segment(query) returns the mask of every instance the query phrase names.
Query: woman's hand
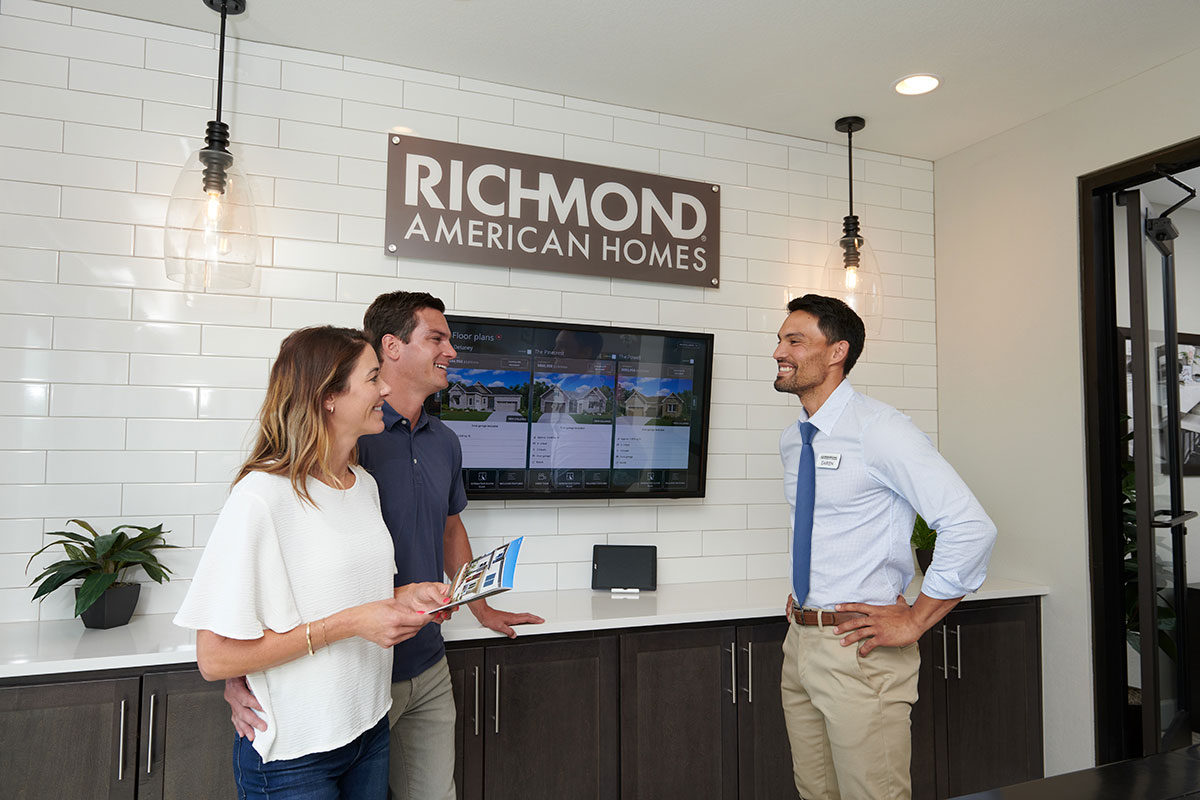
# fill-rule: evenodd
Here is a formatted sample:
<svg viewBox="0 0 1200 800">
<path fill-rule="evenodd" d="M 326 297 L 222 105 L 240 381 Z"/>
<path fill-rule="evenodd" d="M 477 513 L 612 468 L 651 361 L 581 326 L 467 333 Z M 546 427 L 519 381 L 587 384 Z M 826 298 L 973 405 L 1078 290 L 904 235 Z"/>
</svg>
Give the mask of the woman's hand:
<svg viewBox="0 0 1200 800">
<path fill-rule="evenodd" d="M 365 604 L 351 609 L 355 617 L 353 628 L 354 634 L 383 648 L 387 648 L 412 637 L 426 624 L 432 621 L 432 616 L 405 608 L 393 598 Z"/>
<path fill-rule="evenodd" d="M 408 584 L 396 588 L 394 592 L 395 601 L 401 608 L 414 613 L 425 614 L 449 601 L 450 587 L 444 583 L 429 582 Z M 428 621 L 440 623 L 450 618 L 453 609 L 448 609 L 428 616 Z"/>
</svg>

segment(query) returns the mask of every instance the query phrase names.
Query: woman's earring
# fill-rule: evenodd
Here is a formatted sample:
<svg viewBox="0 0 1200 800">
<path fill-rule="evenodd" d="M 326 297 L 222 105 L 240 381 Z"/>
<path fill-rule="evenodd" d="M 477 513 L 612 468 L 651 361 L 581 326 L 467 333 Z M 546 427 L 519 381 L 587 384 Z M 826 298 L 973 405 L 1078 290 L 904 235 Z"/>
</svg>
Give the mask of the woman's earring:
<svg viewBox="0 0 1200 800">
<path fill-rule="evenodd" d="M 329 413 L 333 413 L 334 409 L 334 405 L 332 404 L 328 404 L 327 403 L 326 408 Z"/>
</svg>

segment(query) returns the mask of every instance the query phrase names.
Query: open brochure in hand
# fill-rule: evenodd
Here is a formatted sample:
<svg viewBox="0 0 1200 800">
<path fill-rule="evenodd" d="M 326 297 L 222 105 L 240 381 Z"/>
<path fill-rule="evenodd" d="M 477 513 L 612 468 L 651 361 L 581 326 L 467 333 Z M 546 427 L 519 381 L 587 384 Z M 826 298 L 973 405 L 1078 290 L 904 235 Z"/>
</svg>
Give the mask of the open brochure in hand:
<svg viewBox="0 0 1200 800">
<path fill-rule="evenodd" d="M 488 553 L 475 558 L 461 567 L 452 582 L 449 602 L 429 612 L 431 613 L 474 601 L 513 588 L 513 578 L 523 536 L 500 546 Z"/>
</svg>

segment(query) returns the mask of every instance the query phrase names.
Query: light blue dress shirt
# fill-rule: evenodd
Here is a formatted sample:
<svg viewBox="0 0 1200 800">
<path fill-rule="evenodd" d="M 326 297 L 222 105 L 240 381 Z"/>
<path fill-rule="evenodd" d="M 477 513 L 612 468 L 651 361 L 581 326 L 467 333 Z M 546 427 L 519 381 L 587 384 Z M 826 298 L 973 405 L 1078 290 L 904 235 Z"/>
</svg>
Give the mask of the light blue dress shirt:
<svg viewBox="0 0 1200 800">
<path fill-rule="evenodd" d="M 892 604 L 914 578 L 910 542 L 915 516 L 918 512 L 938 534 L 933 564 L 923 580 L 922 592 L 934 599 L 958 598 L 978 589 L 983 581 L 997 529 L 965 483 L 910 418 L 890 406 L 856 392 L 845 379 L 811 418 L 801 406 L 799 421 L 783 432 L 780 445 L 786 496 L 794 516 L 798 459 L 802 445 L 799 424 L 809 420 L 819 429 L 813 441 L 817 467 L 809 595 L 801 604 L 807 607 L 831 609 L 836 603 L 859 602 L 882 605 Z"/>
</svg>

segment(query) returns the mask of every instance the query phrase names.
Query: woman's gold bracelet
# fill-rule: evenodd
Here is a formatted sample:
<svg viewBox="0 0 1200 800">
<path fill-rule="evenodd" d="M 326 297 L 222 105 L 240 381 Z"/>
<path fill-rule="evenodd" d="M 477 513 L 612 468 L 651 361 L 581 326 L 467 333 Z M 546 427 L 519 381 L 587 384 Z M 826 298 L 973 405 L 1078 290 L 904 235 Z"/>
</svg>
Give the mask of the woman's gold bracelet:
<svg viewBox="0 0 1200 800">
<path fill-rule="evenodd" d="M 311 635 L 311 623 L 306 623 L 306 628 L 305 633 L 306 639 L 307 651 L 310 656 L 314 655 L 314 651 L 312 646 Z"/>
</svg>

